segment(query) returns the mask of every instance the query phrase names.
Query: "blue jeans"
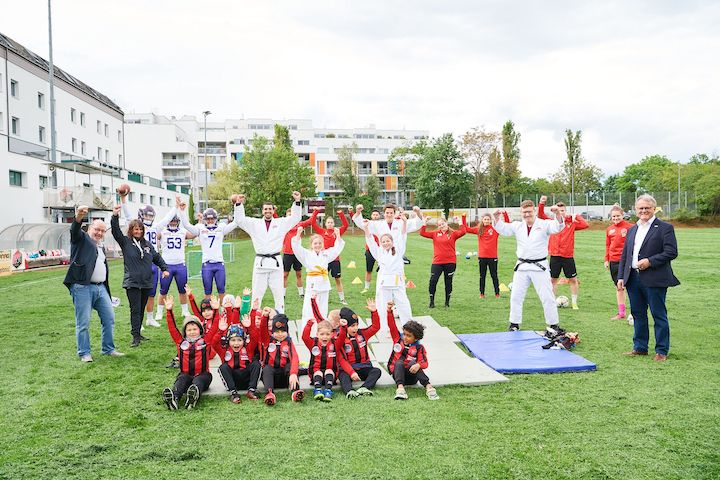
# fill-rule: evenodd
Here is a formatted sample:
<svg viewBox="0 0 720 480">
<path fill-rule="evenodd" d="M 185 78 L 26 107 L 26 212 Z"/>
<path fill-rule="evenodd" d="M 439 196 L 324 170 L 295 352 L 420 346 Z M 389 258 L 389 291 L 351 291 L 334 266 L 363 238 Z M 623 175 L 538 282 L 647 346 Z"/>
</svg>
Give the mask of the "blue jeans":
<svg viewBox="0 0 720 480">
<path fill-rule="evenodd" d="M 667 287 L 646 287 L 642 282 L 639 275 L 635 270 L 631 269 L 630 278 L 627 279 L 626 284 L 632 314 L 634 318 L 634 334 L 633 339 L 634 351 L 648 352 L 649 334 L 648 308 L 650 309 L 654 322 L 655 344 L 655 352 L 664 355 L 668 355 L 670 344 L 670 331 L 665 302 Z"/>
<path fill-rule="evenodd" d="M 69 286 L 75 309 L 77 352 L 80 357 L 91 353 L 89 328 L 92 309 L 97 310 L 101 323 L 102 354 L 111 354 L 115 349 L 113 337 L 114 333 L 114 312 L 109 295 L 104 285 L 97 285 L 93 284 L 85 285 L 76 283 Z"/>
</svg>

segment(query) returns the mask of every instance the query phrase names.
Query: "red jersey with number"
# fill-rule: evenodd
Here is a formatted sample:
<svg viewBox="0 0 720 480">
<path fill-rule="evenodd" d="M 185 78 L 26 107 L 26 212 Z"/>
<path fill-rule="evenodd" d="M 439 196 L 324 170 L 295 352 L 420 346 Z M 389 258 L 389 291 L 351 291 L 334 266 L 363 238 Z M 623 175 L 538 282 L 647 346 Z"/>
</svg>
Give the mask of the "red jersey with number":
<svg viewBox="0 0 720 480">
<path fill-rule="evenodd" d="M 617 225 L 613 224 L 606 228 L 606 245 L 605 260 L 611 262 L 618 262 L 620 261 L 628 230 L 634 225 L 624 220 Z"/>
</svg>

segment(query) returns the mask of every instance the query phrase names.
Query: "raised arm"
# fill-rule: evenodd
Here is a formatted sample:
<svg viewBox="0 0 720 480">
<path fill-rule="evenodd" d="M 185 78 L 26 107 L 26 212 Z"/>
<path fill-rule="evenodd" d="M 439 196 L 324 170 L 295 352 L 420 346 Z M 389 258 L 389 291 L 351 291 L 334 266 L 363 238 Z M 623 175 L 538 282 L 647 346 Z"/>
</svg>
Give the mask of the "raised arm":
<svg viewBox="0 0 720 480">
<path fill-rule="evenodd" d="M 183 339 L 181 334 L 178 329 L 176 324 L 175 319 L 172 308 L 166 309 L 166 319 L 170 335 L 176 345 L 179 345 Z"/>
<path fill-rule="evenodd" d="M 347 230 L 349 227 L 349 223 L 347 218 L 345 214 L 342 210 L 338 210 L 337 212 L 341 222 L 340 233 L 340 235 L 344 234 Z"/>
<path fill-rule="evenodd" d="M 480 229 L 479 224 L 475 227 L 469 227 L 467 224 L 466 219 L 466 215 L 462 215 L 462 226 L 465 227 L 467 233 L 475 234 L 479 234 L 479 227 Z"/>
<path fill-rule="evenodd" d="M 505 236 L 511 236 L 515 235 L 515 231 L 511 223 L 506 223 L 499 210 L 494 213 L 495 222 L 493 226 L 498 233 Z"/>
<path fill-rule="evenodd" d="M 575 224 L 575 231 L 582 230 L 589 228 L 589 225 L 585 219 L 580 214 L 576 214 L 573 220 Z"/>
<path fill-rule="evenodd" d="M 318 234 L 322 235 L 325 233 L 325 229 L 321 227 L 317 221 L 317 216 L 311 217 L 312 220 L 311 225 L 314 232 Z"/>
<path fill-rule="evenodd" d="M 158 232 L 162 232 L 162 231 L 169 223 L 172 219 L 173 217 L 177 215 L 177 207 L 173 206 L 168 212 L 156 225 Z"/>
<path fill-rule="evenodd" d="M 297 235 L 291 238 L 291 244 L 294 254 L 298 260 L 303 266 L 307 267 L 307 257 L 309 253 L 307 249 L 302 246 L 301 241 L 301 237 Z M 303 227 L 298 227 L 300 231 Z"/>
<path fill-rule="evenodd" d="M 336 238 L 334 246 L 326 250 L 328 256 L 334 259 L 338 257 L 342 251 L 345 245 L 344 241 L 340 235 L 338 228 L 335 229 Z"/>
<path fill-rule="evenodd" d="M 392 306 L 388 304 L 387 311 L 387 322 L 391 337 L 394 343 L 399 343 L 400 339 L 400 333 L 397 326 L 394 314 L 392 310 Z"/>
<path fill-rule="evenodd" d="M 304 343 L 308 349 L 312 349 L 314 342 L 313 338 L 311 336 L 311 330 L 315 322 L 313 319 L 309 319 L 306 323 L 301 337 Z"/>
<path fill-rule="evenodd" d="M 84 233 L 82 230 L 82 223 L 89 210 L 87 206 L 78 206 L 74 219 L 71 226 L 70 233 L 71 244 L 77 244 L 83 239 Z"/>
<path fill-rule="evenodd" d="M 380 330 L 381 326 L 379 316 L 374 299 L 368 299 L 367 301 L 371 314 L 371 326 L 361 330 L 364 337 L 368 340 L 373 336 Z"/>
<path fill-rule="evenodd" d="M 191 224 L 188 215 L 188 210 L 185 208 L 181 208 L 178 213 L 179 213 L 179 217 L 184 228 L 190 233 L 196 236 L 200 236 L 200 229 L 198 226 Z"/>
<path fill-rule="evenodd" d="M 545 200 L 544 202 L 542 198 L 541 199 L 538 205 L 538 218 L 546 220 L 552 219 L 552 218 L 545 214 Z"/>
<path fill-rule="evenodd" d="M 126 196 L 121 196 L 121 207 L 123 215 L 127 221 L 134 219 L 134 216 L 133 216 L 129 206 L 126 202 Z"/>
<path fill-rule="evenodd" d="M 111 218 L 111 230 L 113 237 L 120 247 L 121 249 L 124 248 L 125 242 L 127 237 L 124 236 L 122 232 L 119 225 L 119 216 L 117 211 L 118 207 L 116 206 L 113 211 L 113 214 Z"/>
<path fill-rule="evenodd" d="M 428 232 L 427 230 L 427 226 L 425 225 L 423 225 L 420 230 L 420 236 L 431 239 L 434 238 L 433 232 Z"/>
</svg>

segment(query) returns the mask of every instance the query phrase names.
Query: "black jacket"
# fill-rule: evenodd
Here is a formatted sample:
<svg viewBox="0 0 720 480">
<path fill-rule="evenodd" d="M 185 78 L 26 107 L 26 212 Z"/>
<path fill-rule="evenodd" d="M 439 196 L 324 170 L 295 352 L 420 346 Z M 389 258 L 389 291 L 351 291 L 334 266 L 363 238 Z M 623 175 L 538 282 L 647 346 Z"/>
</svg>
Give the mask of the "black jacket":
<svg viewBox="0 0 720 480">
<path fill-rule="evenodd" d="M 90 284 L 90 280 L 97 260 L 97 244 L 90 238 L 89 234 L 81 229 L 81 222 L 73 220 L 70 230 L 71 251 L 70 260 L 70 264 L 65 278 L 63 283 L 69 288 L 74 283 L 86 285 Z M 106 275 L 104 282 L 103 282 L 110 296 L 110 291 L 108 282 L 109 272 L 107 261 L 105 259 Z"/>
<path fill-rule="evenodd" d="M 152 288 L 152 264 L 157 265 L 163 271 L 167 271 L 167 266 L 161 256 L 144 237 L 138 241 L 143 251 L 142 254 L 130 237 L 123 234 L 120 228 L 118 216 L 112 216 L 111 221 L 111 228 L 112 234 L 119 245 L 123 253 L 124 263 L 124 269 L 123 288 L 138 288 L 147 289 Z"/>
<path fill-rule="evenodd" d="M 678 256 L 677 242 L 673 226 L 656 218 L 650 227 L 638 253 L 638 259 L 648 259 L 651 265 L 648 269 L 639 271 L 641 282 L 647 287 L 672 287 L 681 284 L 675 276 L 671 267 L 671 261 Z M 638 228 L 636 224 L 628 230 L 619 266 L 618 279 L 624 279 L 626 284 L 630 276 L 634 244 Z"/>
</svg>

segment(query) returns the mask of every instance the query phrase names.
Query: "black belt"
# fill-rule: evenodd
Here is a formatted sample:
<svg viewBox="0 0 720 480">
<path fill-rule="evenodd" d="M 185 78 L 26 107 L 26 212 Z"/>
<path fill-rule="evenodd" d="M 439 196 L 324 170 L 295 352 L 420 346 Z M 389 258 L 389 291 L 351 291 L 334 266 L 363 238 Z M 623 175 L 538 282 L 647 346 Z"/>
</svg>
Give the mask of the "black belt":
<svg viewBox="0 0 720 480">
<path fill-rule="evenodd" d="M 524 263 L 533 264 L 539 267 L 542 271 L 546 271 L 548 269 L 539 263 L 546 260 L 546 258 L 536 259 L 528 259 L 518 258 L 518 265 L 517 263 L 513 271 L 517 271 L 519 266 Z"/>
<path fill-rule="evenodd" d="M 279 261 L 278 261 L 277 257 L 281 255 L 281 251 L 273 254 L 256 254 L 256 257 L 261 257 L 260 266 L 261 268 L 263 265 L 263 260 L 267 258 L 271 258 L 274 259 L 278 268 L 280 267 Z"/>
<path fill-rule="evenodd" d="M 104 282 L 90 282 L 90 284 L 95 285 L 104 285 Z"/>
</svg>

